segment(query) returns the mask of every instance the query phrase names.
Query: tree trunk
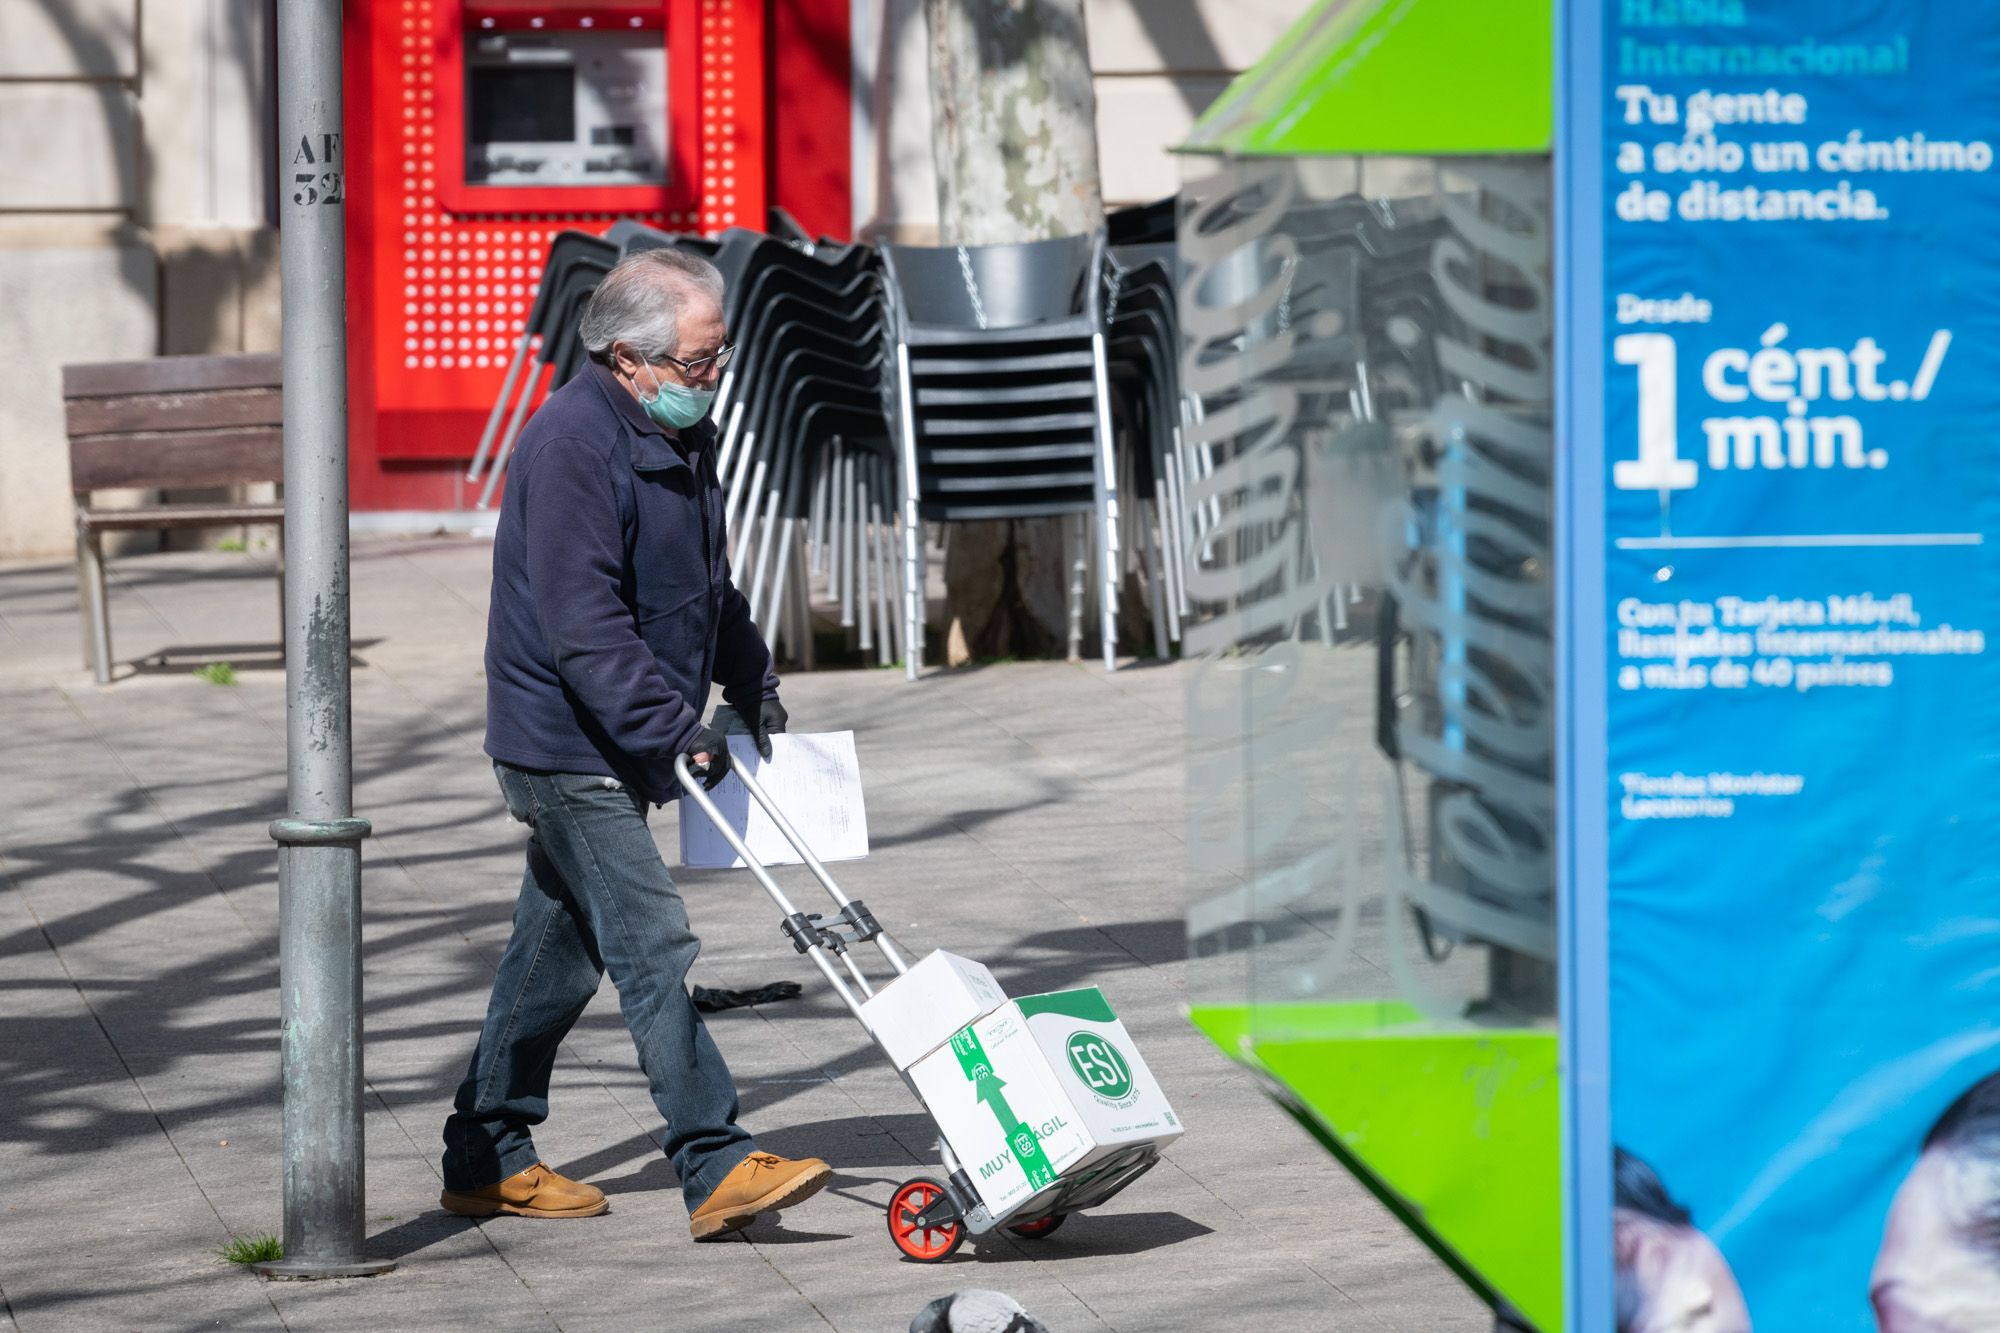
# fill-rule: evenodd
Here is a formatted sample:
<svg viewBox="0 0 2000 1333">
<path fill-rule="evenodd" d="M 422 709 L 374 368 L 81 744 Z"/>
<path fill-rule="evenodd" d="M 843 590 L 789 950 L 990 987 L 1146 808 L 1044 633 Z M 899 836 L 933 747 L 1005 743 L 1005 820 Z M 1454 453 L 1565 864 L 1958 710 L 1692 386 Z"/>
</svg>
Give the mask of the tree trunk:
<svg viewBox="0 0 2000 1333">
<path fill-rule="evenodd" d="M 1092 85 L 1081 0 L 926 0 L 931 47 L 930 84 L 941 243 L 974 245 L 1036 240 L 1093 232 L 1103 221 Z M 952 525 L 945 566 L 948 662 L 956 666 L 981 656 L 1048 656 L 1067 643 L 1067 588 L 1062 519 Z"/>
</svg>

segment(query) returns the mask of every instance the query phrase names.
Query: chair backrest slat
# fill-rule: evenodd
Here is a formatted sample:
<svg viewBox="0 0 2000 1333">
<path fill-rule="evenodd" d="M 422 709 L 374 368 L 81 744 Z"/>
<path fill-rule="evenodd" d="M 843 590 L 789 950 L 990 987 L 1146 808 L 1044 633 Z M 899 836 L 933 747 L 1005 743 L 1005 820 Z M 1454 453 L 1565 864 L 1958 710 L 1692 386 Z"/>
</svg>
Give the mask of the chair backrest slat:
<svg viewBox="0 0 2000 1333">
<path fill-rule="evenodd" d="M 283 421 L 282 391 L 276 388 L 227 390 L 210 393 L 141 393 L 123 397 L 73 398 L 66 401 L 66 432 L 72 437 L 141 432 L 153 433 L 258 426 L 281 426 Z"/>
<path fill-rule="evenodd" d="M 110 488 L 191 489 L 283 480 L 281 356 L 260 355 L 165 357 L 141 361 L 76 365 L 64 367 L 65 409 L 73 492 L 79 496 Z"/>
<path fill-rule="evenodd" d="M 264 427 L 212 432 L 142 433 L 83 437 L 70 441 L 72 489 L 77 494 L 108 488 L 187 489 L 283 480 L 282 430 Z"/>
<path fill-rule="evenodd" d="M 114 397 L 140 393 L 279 387 L 282 383 L 282 357 L 276 353 L 206 356 L 174 356 L 122 362 L 77 364 L 64 366 L 64 398 Z"/>
</svg>

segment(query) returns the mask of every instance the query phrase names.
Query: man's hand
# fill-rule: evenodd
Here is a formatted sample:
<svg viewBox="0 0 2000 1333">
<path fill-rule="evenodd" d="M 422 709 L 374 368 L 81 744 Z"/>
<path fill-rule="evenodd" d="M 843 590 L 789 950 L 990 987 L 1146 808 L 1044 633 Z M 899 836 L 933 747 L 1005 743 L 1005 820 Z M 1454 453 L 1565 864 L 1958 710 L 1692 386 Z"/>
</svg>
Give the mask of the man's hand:
<svg viewBox="0 0 2000 1333">
<path fill-rule="evenodd" d="M 773 698 L 762 701 L 755 720 L 745 717 L 736 707 L 726 704 L 718 706 L 711 721 L 711 727 L 726 735 L 750 735 L 760 756 L 767 761 L 772 758 L 772 745 L 767 737 L 787 731 L 788 716 L 787 711 L 779 700 Z"/>
<path fill-rule="evenodd" d="M 777 698 L 762 700 L 757 721 L 750 725 L 750 733 L 761 757 L 768 762 L 772 756 L 772 747 L 768 736 L 786 732 L 788 717 L 787 711 Z"/>
<path fill-rule="evenodd" d="M 700 730 L 687 743 L 684 752 L 690 759 L 690 769 L 701 782 L 705 791 L 713 791 L 727 775 L 730 764 L 730 751 L 723 733 L 711 725 Z"/>
</svg>

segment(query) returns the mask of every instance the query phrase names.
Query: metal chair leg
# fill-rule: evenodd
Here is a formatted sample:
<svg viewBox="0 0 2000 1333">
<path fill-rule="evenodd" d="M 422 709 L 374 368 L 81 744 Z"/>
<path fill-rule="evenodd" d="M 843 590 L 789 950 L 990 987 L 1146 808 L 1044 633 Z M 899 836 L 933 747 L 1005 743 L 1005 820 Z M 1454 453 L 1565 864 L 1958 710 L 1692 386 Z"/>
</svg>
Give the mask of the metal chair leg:
<svg viewBox="0 0 2000 1333">
<path fill-rule="evenodd" d="M 794 552 L 793 577 L 795 584 L 792 613 L 795 629 L 796 644 L 795 655 L 803 670 L 812 671 L 816 665 L 816 645 L 814 641 L 810 591 L 811 587 L 807 554 L 801 546 Z"/>
<path fill-rule="evenodd" d="M 773 585 L 778 583 L 777 574 L 783 564 L 772 564 L 773 543 L 781 528 L 786 542 L 790 540 L 790 522 L 778 516 L 782 496 L 773 489 L 768 495 L 756 545 L 756 555 L 751 581 L 750 603 L 754 620 L 760 611 L 774 621 L 768 612 L 774 598 Z M 780 550 L 779 558 L 781 563 L 785 552 Z"/>
<path fill-rule="evenodd" d="M 774 562 L 770 571 L 769 588 L 763 604 L 753 603 L 753 623 L 769 627 L 766 639 L 773 645 L 774 657 L 776 641 L 789 635 L 790 625 L 785 619 L 787 594 L 790 589 L 794 532 L 794 520 L 773 518 L 770 525 L 778 530 Z M 760 553 L 758 583 L 764 584 L 762 569 L 765 560 Z M 773 496 L 771 508 L 775 511 L 778 497 Z M 758 619 L 760 604 L 762 619 Z"/>
<path fill-rule="evenodd" d="M 1100 634 L 1104 669 L 1108 672 L 1116 670 L 1117 636 L 1117 619 L 1119 604 L 1119 555 L 1116 538 L 1117 514 L 1114 500 L 1109 510 L 1100 509 L 1096 516 L 1097 538 L 1094 549 L 1099 601 Z"/>
<path fill-rule="evenodd" d="M 808 521 L 808 531 L 805 548 L 809 559 L 809 573 L 819 574 L 824 566 L 823 560 L 830 479 L 829 453 L 822 452 L 818 457 L 814 477 Z"/>
<path fill-rule="evenodd" d="M 843 628 L 852 630 L 855 625 L 855 607 L 853 594 L 855 571 L 853 566 L 856 513 L 854 489 L 854 453 L 843 448 L 840 456 L 837 475 L 835 539 L 837 543 L 835 558 L 836 583 L 835 597 L 840 607 L 840 623 Z"/>
<path fill-rule="evenodd" d="M 1183 618 L 1191 614 L 1191 608 L 1186 586 L 1186 574 L 1193 545 L 1193 531 L 1186 506 L 1185 491 L 1186 466 L 1184 452 L 1180 444 L 1180 431 L 1175 431 L 1175 453 L 1166 461 L 1167 497 L 1171 520 L 1171 548 L 1169 558 L 1173 567 L 1177 614 Z"/>
<path fill-rule="evenodd" d="M 1083 638 L 1083 614 L 1085 589 L 1087 578 L 1081 529 L 1084 519 L 1080 514 L 1071 518 L 1064 528 L 1064 543 L 1066 560 L 1070 573 L 1067 608 L 1068 618 L 1067 657 L 1069 661 L 1080 661 Z"/>
<path fill-rule="evenodd" d="M 743 403 L 739 402 L 727 413 L 727 424 L 723 431 L 717 453 L 717 478 L 725 485 L 731 481 L 736 463 L 734 451 L 745 407 Z M 712 419 L 722 420 L 722 409 L 719 401 L 712 409 Z"/>
<path fill-rule="evenodd" d="M 897 347 L 897 399 L 895 416 L 899 473 L 897 531 L 903 573 L 901 618 L 904 628 L 902 648 L 906 679 L 913 682 L 920 677 L 924 647 L 925 595 L 926 577 L 922 565 L 921 486 L 916 449 L 915 422 L 908 346 L 899 339 Z"/>
<path fill-rule="evenodd" d="M 1178 543 L 1173 539 L 1174 507 L 1169 497 L 1169 486 L 1163 475 L 1155 481 L 1155 523 L 1151 530 L 1156 556 L 1162 571 L 1161 597 L 1164 602 L 1170 641 L 1178 643 L 1181 637 L 1180 611 L 1181 599 L 1179 560 L 1180 550 Z"/>
<path fill-rule="evenodd" d="M 1101 332 L 1092 334 L 1092 350 L 1098 454 L 1096 472 L 1096 573 L 1099 585 L 1099 614 L 1104 666 L 1110 672 L 1116 667 L 1118 591 L 1121 566 L 1119 538 L 1119 468 L 1116 453 L 1116 437 L 1111 416 L 1105 339 Z"/>
<path fill-rule="evenodd" d="M 874 609 L 871 586 L 872 562 L 869 557 L 869 508 L 870 500 L 868 459 L 862 456 L 855 481 L 855 554 L 858 612 L 858 649 L 865 656 L 874 650 Z"/>
<path fill-rule="evenodd" d="M 739 520 L 732 516 L 725 516 L 725 530 L 734 532 L 735 546 L 731 556 L 733 568 L 740 570 L 746 566 L 751 548 L 750 544 L 757 526 L 759 497 L 763 494 L 769 460 L 760 458 L 752 471 L 749 489 L 740 517 L 740 527 L 731 526 Z"/>
<path fill-rule="evenodd" d="M 479 481 L 490 451 L 511 403 L 521 369 L 527 363 L 534 334 L 524 331 L 518 340 L 503 381 L 502 387 L 491 411 L 466 475 L 467 481 Z"/>
<path fill-rule="evenodd" d="M 1141 519 L 1140 530 L 1135 537 L 1147 584 L 1147 594 L 1153 630 L 1155 657 L 1163 661 L 1171 656 L 1166 611 L 1169 600 L 1157 544 L 1150 524 L 1144 522 L 1144 504 L 1135 501 L 1132 507 L 1133 514 Z"/>
<path fill-rule="evenodd" d="M 489 508 L 498 489 L 508 460 L 517 441 L 529 409 L 537 394 L 547 366 L 543 363 L 533 363 L 503 432 L 496 445 L 476 508 L 483 511 Z"/>
<path fill-rule="evenodd" d="M 921 549 L 922 535 L 920 512 L 916 500 L 912 496 L 904 500 L 899 530 L 902 557 L 903 581 L 904 660 L 906 680 L 916 681 L 921 673 L 925 612 L 924 575 Z"/>
<path fill-rule="evenodd" d="M 892 611 L 889 590 L 890 579 L 889 534 L 884 518 L 884 503 L 878 498 L 871 511 L 874 535 L 871 544 L 871 557 L 875 563 L 878 610 L 881 627 L 879 638 L 879 664 L 886 667 L 895 662 L 896 618 Z M 877 497 L 889 496 L 889 508 L 893 513 L 893 487 L 887 465 L 878 461 L 875 468 L 878 479 Z"/>
<path fill-rule="evenodd" d="M 738 460 L 733 473 L 726 481 L 724 523 L 725 531 L 734 532 L 739 516 L 739 509 L 743 501 L 744 489 L 752 474 L 751 464 L 755 446 L 755 431 L 744 434 L 744 456 Z M 754 498 L 750 503 L 754 508 Z"/>
</svg>

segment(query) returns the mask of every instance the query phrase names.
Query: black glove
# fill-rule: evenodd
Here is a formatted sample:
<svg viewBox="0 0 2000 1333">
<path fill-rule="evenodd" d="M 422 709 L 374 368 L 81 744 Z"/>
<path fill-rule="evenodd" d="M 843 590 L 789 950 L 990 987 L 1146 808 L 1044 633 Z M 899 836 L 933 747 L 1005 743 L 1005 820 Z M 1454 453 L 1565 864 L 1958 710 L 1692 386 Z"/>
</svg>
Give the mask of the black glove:
<svg viewBox="0 0 2000 1333">
<path fill-rule="evenodd" d="M 711 727 L 726 735 L 751 735 L 760 756 L 767 761 L 772 758 L 772 749 L 768 736 L 787 731 L 788 712 L 777 698 L 762 700 L 755 723 L 749 722 L 736 707 L 726 704 L 718 706 L 711 721 Z"/>
<path fill-rule="evenodd" d="M 731 756 L 724 734 L 713 725 L 700 730 L 687 742 L 683 752 L 690 760 L 690 771 L 701 781 L 704 791 L 713 791 L 728 774 Z M 704 768 L 694 764 L 694 757 L 702 753 L 709 754 L 709 760 Z"/>
<path fill-rule="evenodd" d="M 788 712 L 777 698 L 768 698 L 761 702 L 758 721 L 751 729 L 751 734 L 761 757 L 768 762 L 772 756 L 771 735 L 787 732 Z"/>
</svg>

